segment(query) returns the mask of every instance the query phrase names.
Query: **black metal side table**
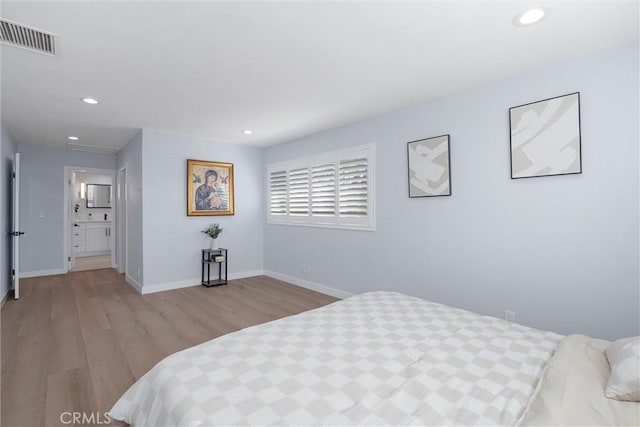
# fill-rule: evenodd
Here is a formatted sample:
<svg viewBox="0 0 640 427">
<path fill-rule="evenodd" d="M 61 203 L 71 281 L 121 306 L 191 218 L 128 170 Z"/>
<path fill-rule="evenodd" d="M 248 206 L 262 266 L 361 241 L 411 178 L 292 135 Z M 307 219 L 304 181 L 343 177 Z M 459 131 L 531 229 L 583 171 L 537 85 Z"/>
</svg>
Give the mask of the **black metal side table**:
<svg viewBox="0 0 640 427">
<path fill-rule="evenodd" d="M 227 262 L 228 254 L 228 249 L 221 248 L 217 249 L 202 249 L 202 265 L 201 284 L 204 286 L 209 287 L 227 284 L 227 278 L 228 266 Z M 218 278 L 211 280 L 211 264 L 217 264 L 218 268 Z M 207 276 L 205 282 L 205 264 L 207 268 Z M 224 265 L 224 277 L 223 274 L 223 263 Z"/>
</svg>

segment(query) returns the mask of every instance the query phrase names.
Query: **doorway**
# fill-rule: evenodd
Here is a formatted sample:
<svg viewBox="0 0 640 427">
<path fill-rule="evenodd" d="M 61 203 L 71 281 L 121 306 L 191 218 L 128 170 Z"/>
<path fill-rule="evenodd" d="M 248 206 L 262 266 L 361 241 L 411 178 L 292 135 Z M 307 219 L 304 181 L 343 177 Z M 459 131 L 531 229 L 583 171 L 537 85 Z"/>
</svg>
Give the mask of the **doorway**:
<svg viewBox="0 0 640 427">
<path fill-rule="evenodd" d="M 102 256 L 88 256 L 84 257 L 76 256 L 74 265 L 70 271 L 76 272 L 81 271 L 95 270 L 99 269 L 112 268 L 111 255 L 104 255 Z"/>
<path fill-rule="evenodd" d="M 66 247 L 64 263 L 67 267 L 67 271 L 81 271 L 105 268 L 117 268 L 116 245 L 117 228 L 116 203 L 113 193 L 115 186 L 115 170 L 77 167 L 65 167 L 65 213 L 64 230 Z"/>
</svg>

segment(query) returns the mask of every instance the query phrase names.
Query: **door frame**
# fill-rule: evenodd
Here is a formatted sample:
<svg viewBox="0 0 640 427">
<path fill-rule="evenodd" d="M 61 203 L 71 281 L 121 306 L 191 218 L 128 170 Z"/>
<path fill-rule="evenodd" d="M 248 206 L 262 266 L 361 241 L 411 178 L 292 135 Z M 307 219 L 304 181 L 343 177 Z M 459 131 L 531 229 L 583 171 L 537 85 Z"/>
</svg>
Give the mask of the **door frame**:
<svg viewBox="0 0 640 427">
<path fill-rule="evenodd" d="M 120 225 L 117 229 L 117 244 L 119 273 L 127 274 L 127 246 L 128 232 L 127 209 L 127 167 L 126 165 L 118 170 L 117 190 L 118 220 Z"/>
<path fill-rule="evenodd" d="M 73 255 L 72 253 L 71 228 L 72 215 L 69 208 L 71 205 L 71 196 L 69 193 L 69 181 L 71 180 L 73 172 L 102 174 L 111 176 L 112 193 L 116 185 L 116 169 L 105 169 L 77 166 L 64 166 L 64 190 L 63 217 L 64 219 L 63 224 L 64 240 L 63 263 L 64 267 L 68 273 L 70 265 L 69 260 Z M 111 257 L 111 264 L 112 268 L 118 268 L 116 255 L 118 250 L 115 244 L 118 227 L 117 226 L 117 215 L 112 214 L 118 210 L 117 199 L 112 197 L 111 229 L 115 232 L 112 232 L 110 237 Z"/>
<path fill-rule="evenodd" d="M 18 301 L 20 294 L 20 239 L 21 233 L 20 228 L 20 153 L 16 152 L 12 157 L 11 206 L 11 242 L 10 246 L 11 256 L 11 262 L 9 268 L 11 271 L 11 277 L 10 290 L 13 290 L 14 299 Z"/>
</svg>

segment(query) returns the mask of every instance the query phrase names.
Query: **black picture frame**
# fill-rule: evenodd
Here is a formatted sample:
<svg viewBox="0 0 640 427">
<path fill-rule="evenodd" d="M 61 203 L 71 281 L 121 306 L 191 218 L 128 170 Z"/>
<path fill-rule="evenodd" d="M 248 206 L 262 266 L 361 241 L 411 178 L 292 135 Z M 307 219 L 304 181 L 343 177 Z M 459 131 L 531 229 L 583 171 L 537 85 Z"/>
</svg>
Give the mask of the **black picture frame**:
<svg viewBox="0 0 640 427">
<path fill-rule="evenodd" d="M 511 179 L 517 179 L 563 175 L 582 174 L 580 99 L 580 92 L 573 92 L 568 94 L 520 105 L 509 109 L 510 149 L 510 163 Z"/>
<path fill-rule="evenodd" d="M 408 189 L 410 198 L 429 197 L 451 196 L 452 192 L 451 187 L 450 134 L 446 134 L 438 136 L 407 142 L 408 168 Z"/>
</svg>

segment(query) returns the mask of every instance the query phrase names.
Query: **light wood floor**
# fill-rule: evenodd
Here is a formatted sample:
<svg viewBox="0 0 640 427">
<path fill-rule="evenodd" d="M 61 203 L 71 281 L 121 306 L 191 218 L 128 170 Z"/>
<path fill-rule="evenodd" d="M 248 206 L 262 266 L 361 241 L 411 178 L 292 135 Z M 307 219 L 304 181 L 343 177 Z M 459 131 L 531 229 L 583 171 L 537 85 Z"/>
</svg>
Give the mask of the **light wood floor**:
<svg viewBox="0 0 640 427">
<path fill-rule="evenodd" d="M 108 268 L 111 268 L 111 255 L 105 255 L 103 256 L 80 257 L 76 257 L 74 267 L 72 271 L 75 272 Z"/>
<path fill-rule="evenodd" d="M 2 374 L 1 397 L 1 426 L 47 426 L 62 425 L 60 417 L 63 412 L 103 413 L 109 410 L 122 393 L 156 363 L 167 355 L 232 331 L 334 302 L 334 298 L 263 276 L 231 281 L 229 285 L 210 288 L 199 286 L 141 296 L 113 268 L 21 280 L 21 297 L 19 301 L 8 300 L 1 311 L 1 360 Z"/>
</svg>

